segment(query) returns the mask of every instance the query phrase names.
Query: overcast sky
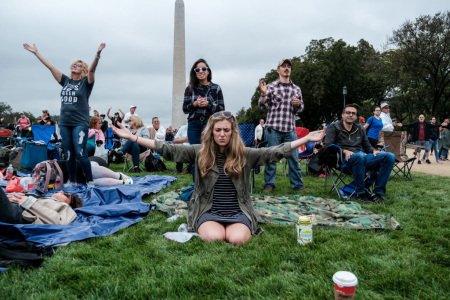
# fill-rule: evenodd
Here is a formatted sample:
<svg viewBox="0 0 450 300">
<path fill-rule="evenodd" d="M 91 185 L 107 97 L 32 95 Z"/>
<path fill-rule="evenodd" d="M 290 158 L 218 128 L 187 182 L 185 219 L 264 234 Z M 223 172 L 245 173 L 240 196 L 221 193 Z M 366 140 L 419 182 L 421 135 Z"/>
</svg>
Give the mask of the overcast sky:
<svg viewBox="0 0 450 300">
<path fill-rule="evenodd" d="M 8 103 L 15 111 L 26 110 L 39 117 L 42 109 L 49 109 L 51 114 L 59 114 L 60 106 L 59 96 L 61 88 L 49 72 L 33 54 L 23 49 L 22 43 L 36 44 L 41 54 L 63 73 L 68 74 L 70 65 L 76 58 L 91 63 L 101 42 L 106 43 L 96 74 L 95 86 L 90 98 L 90 105 L 104 114 L 111 104 L 113 113 L 119 107 L 126 113 L 131 105 L 136 105 L 138 114 L 142 117 L 146 125 L 150 125 L 152 116 L 158 116 L 166 128 L 171 122 L 174 16 L 175 0 L 146 0 L 108 1 L 86 0 L 71 1 L 51 0 L 16 0 L 2 2 L 0 13 L 0 101 Z M 361 39 L 365 39 L 377 49 L 382 50 L 388 36 L 408 19 L 413 20 L 423 14 L 432 14 L 449 9 L 449 2 L 441 0 L 432 1 L 414 0 L 405 1 L 369 0 L 340 1 L 262 0 L 185 0 L 186 38 L 186 79 L 193 62 L 199 58 L 206 58 L 213 72 L 213 81 L 222 87 L 226 109 L 234 113 L 243 107 L 248 108 L 259 78 L 274 68 L 280 59 L 303 55 L 310 40 L 328 38 L 341 39 L 354 46 Z"/>
</svg>

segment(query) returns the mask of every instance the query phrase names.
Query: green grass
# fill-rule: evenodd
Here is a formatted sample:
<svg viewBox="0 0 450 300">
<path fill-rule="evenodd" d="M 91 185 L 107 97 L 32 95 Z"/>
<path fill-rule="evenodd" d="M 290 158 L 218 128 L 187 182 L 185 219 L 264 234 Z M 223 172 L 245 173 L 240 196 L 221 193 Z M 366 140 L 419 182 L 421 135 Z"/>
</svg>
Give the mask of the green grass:
<svg viewBox="0 0 450 300">
<path fill-rule="evenodd" d="M 46 258 L 42 267 L 35 270 L 23 270 L 13 267 L 0 276 L 0 299 L 48 299 L 75 298 L 98 299 L 141 299 L 152 298 L 187 299 L 204 298 L 208 299 L 241 298 L 264 299 L 333 299 L 333 284 L 331 278 L 336 271 L 347 270 L 356 274 L 359 280 L 356 299 L 450 299 L 449 211 L 450 178 L 414 173 L 412 182 L 400 177 L 389 182 L 387 198 L 391 205 L 372 204 L 363 206 L 377 213 L 384 214 L 391 212 L 405 230 L 401 231 L 352 230 L 346 229 L 314 229 L 314 243 L 302 247 L 297 244 L 294 226 L 261 224 L 266 233 L 253 237 L 245 246 L 235 247 L 224 242 L 206 243 L 195 237 L 184 245 L 165 239 L 163 233 L 176 230 L 186 219 L 182 218 L 172 223 L 166 223 L 167 216 L 160 212 L 151 212 L 145 220 L 110 236 L 72 243 L 58 249 L 54 255 Z M 336 198 L 336 194 L 324 193 L 324 178 L 303 177 L 310 195 Z M 273 195 L 294 195 L 287 178 L 283 177 L 280 164 L 278 168 L 277 188 Z M 191 175 L 184 175 L 160 193 L 186 186 L 191 183 Z M 254 194 L 262 194 L 263 174 L 258 174 Z M 164 175 L 172 175 L 175 164 L 167 161 L 168 170 Z M 113 169 L 120 171 L 121 165 L 112 165 Z M 153 195 L 144 200 L 151 201 Z"/>
</svg>

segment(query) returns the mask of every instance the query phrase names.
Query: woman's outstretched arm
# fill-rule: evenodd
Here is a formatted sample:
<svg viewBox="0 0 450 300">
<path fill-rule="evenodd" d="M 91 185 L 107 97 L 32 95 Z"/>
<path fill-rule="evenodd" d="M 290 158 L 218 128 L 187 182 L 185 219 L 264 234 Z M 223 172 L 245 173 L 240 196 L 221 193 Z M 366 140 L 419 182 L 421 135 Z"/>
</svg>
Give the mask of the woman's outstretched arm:
<svg viewBox="0 0 450 300">
<path fill-rule="evenodd" d="M 155 140 L 151 140 L 146 138 L 135 136 L 120 123 L 117 123 L 118 127 L 115 126 L 111 124 L 110 125 L 111 128 L 115 134 L 121 137 L 129 140 L 132 142 L 138 143 L 140 145 L 153 150 L 155 149 Z"/>
<path fill-rule="evenodd" d="M 24 49 L 25 49 L 35 54 L 38 59 L 50 70 L 53 76 L 58 83 L 61 81 L 62 77 L 62 72 L 57 69 L 46 59 L 39 53 L 37 48 L 34 43 L 33 46 L 28 45 L 30 44 L 24 43 L 23 45 Z"/>
<path fill-rule="evenodd" d="M 88 77 L 88 83 L 91 84 L 94 82 L 95 78 L 95 74 L 96 68 L 98 64 L 102 50 L 106 47 L 106 45 L 105 43 L 101 43 L 98 49 L 95 57 L 93 62 L 92 63 L 89 68 Z"/>
<path fill-rule="evenodd" d="M 295 141 L 291 142 L 291 148 L 292 150 L 299 147 L 300 146 L 307 143 L 308 142 L 316 142 L 322 140 L 323 136 L 324 136 L 325 130 L 320 130 L 318 131 L 310 132 L 308 135 Z"/>
</svg>

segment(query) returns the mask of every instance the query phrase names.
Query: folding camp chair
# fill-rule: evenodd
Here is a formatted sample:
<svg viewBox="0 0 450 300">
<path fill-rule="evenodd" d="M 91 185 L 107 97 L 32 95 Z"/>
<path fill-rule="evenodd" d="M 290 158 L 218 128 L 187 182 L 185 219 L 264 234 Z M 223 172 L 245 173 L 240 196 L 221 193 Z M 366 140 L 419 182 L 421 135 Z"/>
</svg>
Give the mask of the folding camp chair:
<svg viewBox="0 0 450 300">
<path fill-rule="evenodd" d="M 336 161 L 331 162 L 331 161 L 324 162 L 325 172 L 330 175 L 325 177 L 325 192 L 327 192 L 327 185 L 328 177 L 330 178 L 332 185 L 329 194 L 335 191 L 340 199 L 342 196 L 340 190 L 345 186 L 350 186 L 353 181 L 353 177 L 351 169 L 344 163 L 342 159 L 343 155 L 342 150 L 338 145 L 333 144 L 328 147 L 329 153 L 324 155 L 328 155 L 332 152 L 336 152 Z M 371 188 L 375 182 L 375 178 L 377 174 L 377 170 L 367 170 L 365 176 L 365 189 L 368 194 L 372 194 Z M 350 198 L 354 195 L 355 191 L 354 189 L 351 193 L 350 191 L 348 198 Z"/>
<path fill-rule="evenodd" d="M 385 150 L 394 154 L 396 159 L 395 162 L 390 179 L 394 178 L 394 177 L 403 175 L 405 177 L 409 180 L 412 180 L 411 170 L 413 165 L 416 158 L 415 156 L 410 158 L 406 155 L 407 131 L 397 131 L 389 132 L 381 131 L 379 138 L 379 144 L 383 145 L 387 145 L 391 146 Z"/>
<path fill-rule="evenodd" d="M 302 146 L 305 146 L 305 150 L 299 153 L 298 158 L 299 156 L 299 161 L 301 167 L 303 163 L 304 164 L 307 166 L 307 165 L 314 154 L 315 147 L 316 149 L 316 143 L 312 142 L 309 142 Z M 309 175 L 309 173 L 307 169 L 306 175 Z M 321 148 L 322 148 L 321 144 L 317 144 Z"/>
<path fill-rule="evenodd" d="M 124 161 L 123 172 L 130 172 L 134 167 L 132 162 L 132 158 L 131 154 L 127 153 L 124 156 Z M 150 149 L 147 149 L 147 150 L 139 154 L 139 169 L 142 171 L 146 170 L 145 169 L 145 161 L 146 159 L 151 153 Z"/>
<path fill-rule="evenodd" d="M 254 138 L 255 140 L 254 129 L 254 124 L 240 124 L 239 127 L 240 134 L 244 144 L 247 147 L 255 147 Z M 251 194 L 254 186 L 255 177 L 254 179 L 255 172 L 255 169 L 251 169 L 251 176 L 250 180 L 251 180 L 250 184 Z"/>
<path fill-rule="evenodd" d="M 302 127 L 296 127 L 296 132 L 298 140 L 299 139 L 309 134 L 309 129 Z M 287 174 L 287 168 L 286 159 L 283 159 L 283 167 L 284 175 L 286 178 Z M 306 145 L 301 145 L 298 149 L 299 153 L 302 152 L 304 152 L 306 149 Z"/>
<path fill-rule="evenodd" d="M 8 129 L 0 129 L 0 146 L 6 147 L 4 146 L 10 146 L 13 144 L 12 135 L 12 131 Z"/>
<path fill-rule="evenodd" d="M 60 159 L 60 155 L 59 151 L 61 147 L 59 142 L 54 136 L 56 129 L 56 125 L 32 125 L 32 131 L 35 143 L 40 143 L 47 146 L 48 152 L 48 159 L 53 158 Z"/>
</svg>

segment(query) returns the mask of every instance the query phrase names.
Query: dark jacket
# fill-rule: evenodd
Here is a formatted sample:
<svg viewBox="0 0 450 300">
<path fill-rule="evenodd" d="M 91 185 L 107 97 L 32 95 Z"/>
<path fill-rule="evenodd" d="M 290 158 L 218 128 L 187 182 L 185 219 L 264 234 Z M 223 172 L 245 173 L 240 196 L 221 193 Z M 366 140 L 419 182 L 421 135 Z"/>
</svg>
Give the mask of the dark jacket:
<svg viewBox="0 0 450 300">
<path fill-rule="evenodd" d="M 353 123 L 351 130 L 349 131 L 346 130 L 343 124 L 343 120 L 340 120 L 333 123 L 327 128 L 324 144 L 325 148 L 326 147 L 333 144 L 340 146 L 343 150 L 347 150 L 351 151 L 355 153 L 360 152 L 361 147 L 367 153 L 372 153 L 375 149 L 371 145 L 367 137 L 364 129 L 361 125 Z"/>
<path fill-rule="evenodd" d="M 190 145 L 168 144 L 162 141 L 155 140 L 156 152 L 162 155 L 165 159 L 175 161 L 173 162 L 195 163 L 195 188 L 191 199 L 188 203 L 188 208 L 187 219 L 189 231 L 195 231 L 197 222 L 200 216 L 212 208 L 213 201 L 214 187 L 219 175 L 218 165 L 214 165 L 209 175 L 204 178 L 200 176 L 200 171 L 198 161 L 198 154 L 202 147 L 202 144 Z M 250 196 L 249 178 L 253 167 L 264 165 L 278 161 L 283 158 L 289 158 L 291 155 L 291 143 L 285 143 L 280 145 L 266 148 L 246 148 L 246 163 L 239 178 L 231 178 L 236 189 L 240 208 L 244 214 L 248 217 L 252 225 L 252 234 L 257 234 L 263 231 L 257 227 L 257 216 L 252 204 Z"/>
<path fill-rule="evenodd" d="M 418 139 L 420 128 L 420 122 L 418 121 L 416 121 L 411 123 L 405 124 L 403 124 L 403 127 L 411 127 L 413 128 L 412 135 L 412 142 L 416 142 Z M 432 124 L 428 122 L 424 122 L 424 129 L 425 141 L 427 141 L 431 139 L 430 131 L 432 128 L 436 128 L 440 127 L 440 124 Z M 437 137 L 433 140 L 435 140 L 439 137 Z"/>
</svg>

